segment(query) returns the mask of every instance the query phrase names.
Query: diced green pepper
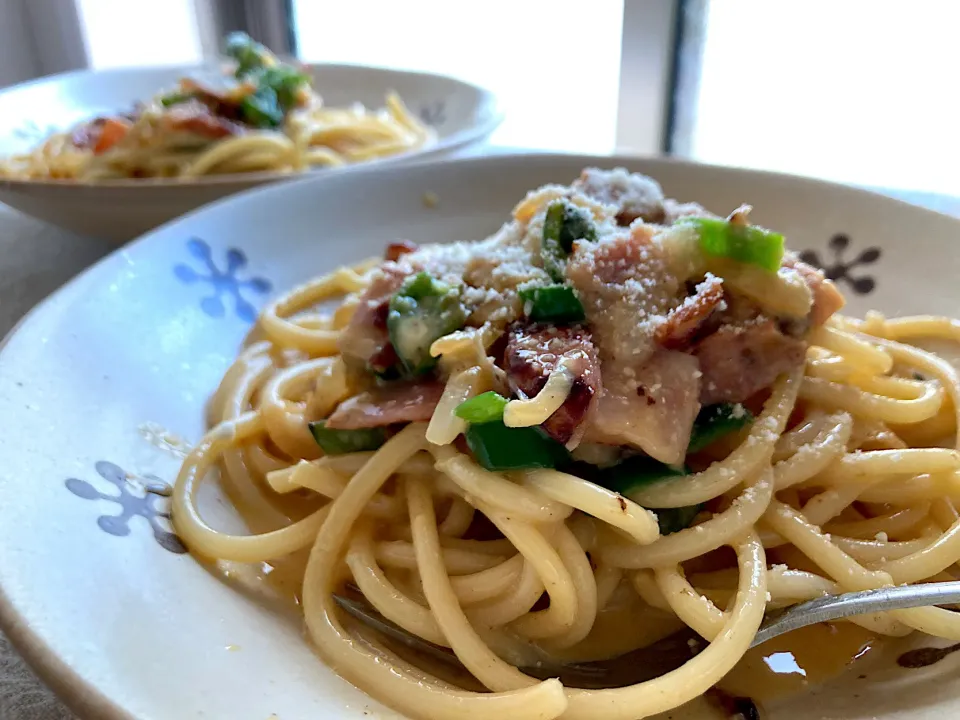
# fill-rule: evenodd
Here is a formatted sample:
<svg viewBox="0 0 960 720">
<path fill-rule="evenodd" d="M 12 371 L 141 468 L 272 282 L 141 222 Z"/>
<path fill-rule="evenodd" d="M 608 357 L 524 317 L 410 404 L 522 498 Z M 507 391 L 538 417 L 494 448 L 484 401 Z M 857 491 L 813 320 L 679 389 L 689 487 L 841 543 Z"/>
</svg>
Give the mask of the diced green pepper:
<svg viewBox="0 0 960 720">
<path fill-rule="evenodd" d="M 160 98 L 160 102 L 163 107 L 169 107 L 189 101 L 196 97 L 195 93 L 191 92 L 174 92 Z"/>
<path fill-rule="evenodd" d="M 425 272 L 421 272 L 405 281 L 404 285 L 391 297 L 387 319 L 387 328 L 391 342 L 406 372 L 411 375 L 422 374 L 432 369 L 438 360 L 429 353 L 431 345 L 438 339 L 463 327 L 467 316 L 461 303 L 459 289 L 438 281 Z"/>
<path fill-rule="evenodd" d="M 310 83 L 310 77 L 291 65 L 279 65 L 266 68 L 261 72 L 254 75 L 258 87 L 269 87 L 275 92 L 280 106 L 284 111 L 288 111 L 298 104 L 299 92 L 302 87 Z"/>
<path fill-rule="evenodd" d="M 596 241 L 597 235 L 595 227 L 589 213 L 566 200 L 556 200 L 548 206 L 544 221 L 541 248 L 541 258 L 545 269 L 554 281 L 562 282 L 565 276 L 565 260 L 572 250 L 574 241 L 581 239 Z"/>
<path fill-rule="evenodd" d="M 298 104 L 300 88 L 310 83 L 310 77 L 291 65 L 278 63 L 273 55 L 266 47 L 254 41 L 244 33 L 232 33 L 227 40 L 226 53 L 237 61 L 236 79 L 255 84 L 254 91 L 239 101 L 240 114 L 244 122 L 259 128 L 276 128 L 283 123 L 285 113 Z"/>
<path fill-rule="evenodd" d="M 695 420 L 687 453 L 695 453 L 707 447 L 727 434 L 738 431 L 753 422 L 754 416 L 740 404 L 721 403 L 703 407 Z"/>
<path fill-rule="evenodd" d="M 757 226 L 736 224 L 728 221 L 715 218 L 696 217 L 685 219 L 684 222 L 694 225 L 698 229 L 700 247 L 706 255 L 725 258 L 739 262 L 756 265 L 771 272 L 777 272 L 780 267 L 784 253 L 784 235 Z"/>
<path fill-rule="evenodd" d="M 659 509 L 655 510 L 661 535 L 667 535 L 684 529 L 690 526 L 702 507 L 701 505 L 695 505 L 677 508 Z"/>
<path fill-rule="evenodd" d="M 523 289 L 519 291 L 519 296 L 525 303 L 529 303 L 529 309 L 526 314 L 533 321 L 551 322 L 559 324 L 563 324 L 581 321 L 585 318 L 584 308 L 572 287 L 564 285 L 549 285 Z"/>
<path fill-rule="evenodd" d="M 225 51 L 227 55 L 237 61 L 235 76 L 239 79 L 253 71 L 263 68 L 273 57 L 272 53 L 263 45 L 253 40 L 250 36 L 243 32 L 234 32 L 227 36 Z"/>
<path fill-rule="evenodd" d="M 662 480 L 687 475 L 689 471 L 684 467 L 670 466 L 644 455 L 638 455 L 626 459 L 611 467 L 598 471 L 595 482 L 611 490 L 627 496 L 639 489 Z"/>
<path fill-rule="evenodd" d="M 499 420 L 503 417 L 504 409 L 508 403 L 507 399 L 495 392 L 489 391 L 462 402 L 455 410 L 455 416 L 474 424 L 480 424 Z"/>
<path fill-rule="evenodd" d="M 284 119 L 284 112 L 279 103 L 276 92 L 270 87 L 262 86 L 252 93 L 244 97 L 240 102 L 240 110 L 243 121 L 257 128 L 275 128 L 280 126 Z"/>
<path fill-rule="evenodd" d="M 470 425 L 465 433 L 467 444 L 479 464 L 486 469 L 495 471 L 537 468 L 553 468 L 563 464 L 570 459 L 563 445 L 550 438 L 534 427 L 508 428 L 500 420 L 491 422 Z"/>
<path fill-rule="evenodd" d="M 310 430 L 316 442 L 326 455 L 335 455 L 372 450 L 378 449 L 386 440 L 386 435 L 383 428 L 343 430 L 325 428 L 325 421 L 315 421 L 308 424 Z"/>
</svg>

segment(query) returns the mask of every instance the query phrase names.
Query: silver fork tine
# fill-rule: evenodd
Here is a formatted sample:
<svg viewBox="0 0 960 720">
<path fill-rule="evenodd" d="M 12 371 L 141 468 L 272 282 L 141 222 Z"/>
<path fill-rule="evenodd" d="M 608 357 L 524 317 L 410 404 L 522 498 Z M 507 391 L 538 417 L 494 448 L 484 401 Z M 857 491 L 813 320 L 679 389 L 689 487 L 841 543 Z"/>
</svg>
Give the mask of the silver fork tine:
<svg viewBox="0 0 960 720">
<path fill-rule="evenodd" d="M 749 647 L 755 647 L 777 636 L 808 625 L 869 613 L 937 605 L 960 603 L 960 581 L 954 581 L 887 588 L 822 597 L 793 606 L 776 616 L 766 618 Z M 649 646 L 608 660 L 560 665 L 546 662 L 518 669 L 531 676 L 541 679 L 559 677 L 567 686 L 588 688 L 619 687 L 659 676 L 681 665 L 694 654 L 694 650 L 701 642 L 692 632 L 680 631 Z M 465 670 L 461 662 L 451 650 L 413 635 L 386 618 L 364 600 L 334 594 L 333 598 L 342 609 L 360 621 L 419 653 L 426 654 L 454 668 Z M 687 643 L 693 639 L 693 650 Z"/>
</svg>

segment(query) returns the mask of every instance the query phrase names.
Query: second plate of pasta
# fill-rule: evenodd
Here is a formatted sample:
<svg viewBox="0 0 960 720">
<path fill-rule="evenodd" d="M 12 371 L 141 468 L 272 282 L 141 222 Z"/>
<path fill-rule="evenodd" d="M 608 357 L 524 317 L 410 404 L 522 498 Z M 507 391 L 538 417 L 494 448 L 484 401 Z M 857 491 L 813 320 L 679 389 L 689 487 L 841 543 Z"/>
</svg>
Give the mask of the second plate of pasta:
<svg viewBox="0 0 960 720">
<path fill-rule="evenodd" d="M 244 36 L 228 39 L 228 57 L 222 65 L 197 68 L 130 69 L 68 73 L 0 91 L 0 202 L 77 232 L 124 240 L 212 200 L 260 184 L 372 162 L 395 162 L 426 155 L 447 153 L 488 137 L 502 117 L 494 97 L 482 88 L 438 75 L 339 65 L 306 66 L 282 62 Z"/>
</svg>

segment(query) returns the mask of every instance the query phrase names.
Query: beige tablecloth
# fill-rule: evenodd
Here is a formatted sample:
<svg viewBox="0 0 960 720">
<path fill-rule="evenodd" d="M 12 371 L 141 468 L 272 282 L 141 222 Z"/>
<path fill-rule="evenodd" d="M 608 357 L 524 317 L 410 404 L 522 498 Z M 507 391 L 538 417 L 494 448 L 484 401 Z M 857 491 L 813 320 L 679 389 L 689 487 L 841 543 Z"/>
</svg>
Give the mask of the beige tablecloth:
<svg viewBox="0 0 960 720">
<path fill-rule="evenodd" d="M 0 205 L 0 336 L 6 335 L 33 306 L 72 277 L 109 252 L 113 247 L 104 241 L 79 237 L 19 214 Z M 74 717 L 33 675 L 9 644 L 6 638 L 0 633 L 0 720 L 63 720 Z M 897 197 L 947 213 L 960 215 L 960 198 L 912 193 L 889 192 Z"/>
</svg>

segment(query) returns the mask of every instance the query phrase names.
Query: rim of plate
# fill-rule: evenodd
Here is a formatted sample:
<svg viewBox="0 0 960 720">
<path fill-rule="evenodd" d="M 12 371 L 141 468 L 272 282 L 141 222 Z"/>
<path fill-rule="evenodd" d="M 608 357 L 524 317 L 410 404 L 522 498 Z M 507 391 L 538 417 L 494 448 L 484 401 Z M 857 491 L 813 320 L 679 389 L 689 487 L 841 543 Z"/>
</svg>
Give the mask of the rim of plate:
<svg viewBox="0 0 960 720">
<path fill-rule="evenodd" d="M 870 190 L 825 180 L 770 171 L 697 162 L 678 158 L 616 154 L 598 155 L 511 152 L 480 157 L 427 159 L 423 161 L 387 167 L 376 165 L 351 168 L 350 173 L 354 183 L 358 174 L 372 177 L 399 178 L 410 172 L 427 172 L 431 169 L 447 166 L 464 168 L 519 164 L 532 162 L 559 168 L 584 167 L 593 164 L 630 167 L 639 163 L 683 166 L 694 172 L 701 168 L 722 173 L 742 174 L 808 186 L 822 186 L 834 191 L 872 197 L 933 218 L 949 218 L 960 229 L 960 218 L 909 203 L 900 199 Z M 138 720 L 94 685 L 86 683 L 25 621 L 0 583 L 0 628 L 36 675 L 73 712 L 82 718 L 95 718 L 99 720 Z M 220 212 L 223 208 L 248 202 L 253 195 L 273 199 L 285 193 L 305 191 L 304 185 L 318 185 L 338 181 L 342 174 L 308 176 L 295 185 L 281 183 L 262 186 L 240 192 L 208 204 L 161 225 L 97 261 L 62 286 L 26 313 L 0 341 L 0 357 L 4 354 L 11 338 L 61 296 L 112 260 L 115 254 L 128 253 L 155 241 L 155 237 L 180 224 L 188 224 L 200 214 Z"/>
<path fill-rule="evenodd" d="M 464 90 L 475 92 L 480 99 L 479 108 L 489 110 L 483 121 L 438 140 L 436 144 L 425 148 L 356 164 L 332 168 L 335 172 L 351 171 L 372 166 L 379 168 L 389 165 L 430 159 L 437 155 L 469 145 L 489 135 L 501 125 L 506 114 L 498 96 L 486 87 L 445 74 L 348 63 L 303 63 L 308 67 L 352 71 L 374 71 L 394 76 L 448 82 Z M 275 171 L 206 175 L 193 178 L 129 178 L 92 181 L 40 178 L 0 178 L 0 187 L 19 188 L 36 186 L 93 190 L 104 188 L 179 188 L 197 185 L 212 186 L 235 183 L 262 183 L 272 180 L 306 179 L 329 172 L 331 168 L 316 168 L 300 173 L 288 173 Z M 4 88 L 0 94 L 40 85 L 53 81 L 69 80 L 86 76 L 116 76 L 135 75 L 162 71 L 186 73 L 220 67 L 217 62 L 181 66 L 151 66 L 97 70 L 75 70 L 46 76 Z"/>
</svg>

